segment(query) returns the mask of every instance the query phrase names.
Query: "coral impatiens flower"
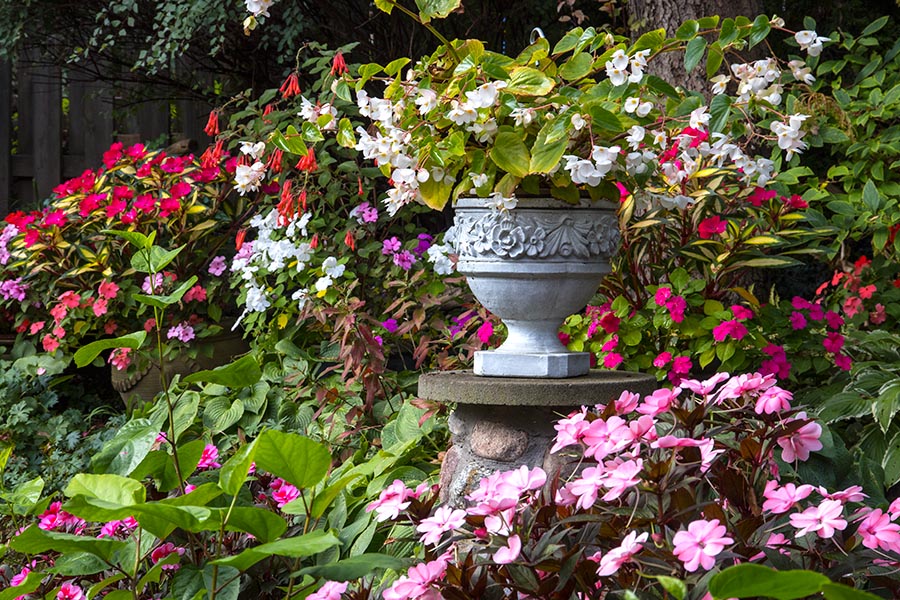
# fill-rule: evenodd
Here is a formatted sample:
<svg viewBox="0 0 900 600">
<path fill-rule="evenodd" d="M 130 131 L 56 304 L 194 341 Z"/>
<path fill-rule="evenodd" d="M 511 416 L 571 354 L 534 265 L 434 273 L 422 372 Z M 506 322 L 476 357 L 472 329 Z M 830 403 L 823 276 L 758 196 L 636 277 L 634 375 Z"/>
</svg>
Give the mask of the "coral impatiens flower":
<svg viewBox="0 0 900 600">
<path fill-rule="evenodd" d="M 707 571 L 715 565 L 715 557 L 724 550 L 725 546 L 734 543 L 733 539 L 726 536 L 727 530 L 716 518 L 710 521 L 700 520 L 689 523 L 687 531 L 682 530 L 676 533 L 673 539 L 675 556 L 684 563 L 685 569 L 689 572 L 694 572 L 701 567 Z"/>
</svg>

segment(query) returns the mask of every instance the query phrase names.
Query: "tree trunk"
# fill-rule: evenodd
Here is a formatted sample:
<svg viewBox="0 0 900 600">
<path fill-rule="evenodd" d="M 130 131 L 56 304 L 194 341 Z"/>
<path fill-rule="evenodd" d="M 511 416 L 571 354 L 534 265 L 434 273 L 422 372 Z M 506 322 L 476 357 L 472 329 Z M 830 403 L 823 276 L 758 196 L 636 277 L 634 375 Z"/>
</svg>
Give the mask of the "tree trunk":
<svg viewBox="0 0 900 600">
<path fill-rule="evenodd" d="M 668 35 L 672 36 L 680 24 L 687 19 L 696 19 L 707 16 L 718 15 L 723 19 L 742 15 L 752 19 L 762 11 L 762 0 L 629 0 L 627 5 L 630 29 L 635 38 L 644 32 L 664 27 Z M 648 70 L 672 84 L 681 86 L 688 90 L 709 94 L 708 86 L 702 64 L 691 73 L 687 74 L 684 67 L 684 52 L 670 52 L 657 57 L 651 63 Z"/>
</svg>

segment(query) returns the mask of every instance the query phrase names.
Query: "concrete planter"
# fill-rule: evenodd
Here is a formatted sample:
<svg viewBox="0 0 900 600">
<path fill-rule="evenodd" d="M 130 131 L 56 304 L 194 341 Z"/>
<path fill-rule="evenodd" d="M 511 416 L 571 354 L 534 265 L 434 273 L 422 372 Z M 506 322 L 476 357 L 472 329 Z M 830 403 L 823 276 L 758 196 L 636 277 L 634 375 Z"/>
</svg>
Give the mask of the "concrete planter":
<svg viewBox="0 0 900 600">
<path fill-rule="evenodd" d="M 589 372 L 589 353 L 570 352 L 558 339 L 557 332 L 566 317 L 582 309 L 591 299 L 604 275 L 610 271 L 609 259 L 617 251 L 620 235 L 613 203 L 584 200 L 578 207 L 549 198 L 521 198 L 513 210 L 499 211 L 491 207 L 492 200 L 466 198 L 458 200 L 453 228 L 447 233 L 459 256 L 458 271 L 466 276 L 472 292 L 485 307 L 503 321 L 509 332 L 507 340 L 496 350 L 476 352 L 474 370 L 476 375 L 514 377 L 560 378 L 583 376 Z"/>
</svg>

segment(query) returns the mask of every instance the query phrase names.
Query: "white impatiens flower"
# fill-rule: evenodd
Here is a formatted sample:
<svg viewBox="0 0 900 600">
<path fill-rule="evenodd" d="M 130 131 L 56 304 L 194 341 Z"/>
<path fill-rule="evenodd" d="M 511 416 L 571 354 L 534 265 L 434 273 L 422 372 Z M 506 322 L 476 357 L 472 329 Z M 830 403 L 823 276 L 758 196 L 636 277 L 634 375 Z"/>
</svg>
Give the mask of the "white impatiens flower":
<svg viewBox="0 0 900 600">
<path fill-rule="evenodd" d="M 433 244 L 428 248 L 427 253 L 428 261 L 433 263 L 435 273 L 442 275 L 447 275 L 451 273 L 453 269 L 453 265 L 448 255 L 451 250 L 450 246 L 446 244 Z"/>
<path fill-rule="evenodd" d="M 261 17 L 259 16 L 269 17 L 270 15 L 268 11 L 274 0 L 244 0 L 247 11 L 251 13 L 255 17 Z"/>
<path fill-rule="evenodd" d="M 249 156 L 256 161 L 265 150 L 265 142 L 260 142 L 254 143 L 252 142 L 242 141 L 240 151 L 241 153 Z"/>
<path fill-rule="evenodd" d="M 716 95 L 724 93 L 726 90 L 727 85 L 731 80 L 731 78 L 723 74 L 721 74 L 714 77 L 710 80 L 712 83 L 711 90 L 712 94 Z"/>
<path fill-rule="evenodd" d="M 251 312 L 263 312 L 270 306 L 270 302 L 267 297 L 265 291 L 261 288 L 251 284 L 248 287 L 245 302 L 246 309 Z"/>
<path fill-rule="evenodd" d="M 322 267 L 325 274 L 333 279 L 339 278 L 345 272 L 345 265 L 338 263 L 336 257 L 330 256 L 323 261 Z"/>
<path fill-rule="evenodd" d="M 796 33 L 794 37 L 799 45 L 801 50 L 806 50 L 810 56 L 816 56 L 820 55 L 823 48 L 823 43 L 831 40 L 827 37 L 818 36 L 816 32 L 812 30 L 801 30 Z"/>
<path fill-rule="evenodd" d="M 332 277 L 326 275 L 322 277 L 318 278 L 314 285 L 315 288 L 318 293 L 323 295 L 333 283 Z"/>
<path fill-rule="evenodd" d="M 308 299 L 308 293 L 306 289 L 299 289 L 292 294 L 291 299 L 298 302 L 298 307 L 301 311 L 304 308 Z"/>
<path fill-rule="evenodd" d="M 808 118 L 808 115 L 800 114 L 790 115 L 787 123 L 778 121 L 773 121 L 770 126 L 772 131 L 776 134 L 779 148 L 786 151 L 788 158 L 792 157 L 794 153 L 805 149 L 806 145 L 802 140 L 806 133 L 801 129 L 803 121 Z"/>
<path fill-rule="evenodd" d="M 610 60 L 606 62 L 605 66 L 607 75 L 613 85 L 616 86 L 624 84 L 627 80 L 629 75 L 628 71 L 629 59 L 627 55 L 623 50 L 619 49 L 614 52 Z"/>
</svg>

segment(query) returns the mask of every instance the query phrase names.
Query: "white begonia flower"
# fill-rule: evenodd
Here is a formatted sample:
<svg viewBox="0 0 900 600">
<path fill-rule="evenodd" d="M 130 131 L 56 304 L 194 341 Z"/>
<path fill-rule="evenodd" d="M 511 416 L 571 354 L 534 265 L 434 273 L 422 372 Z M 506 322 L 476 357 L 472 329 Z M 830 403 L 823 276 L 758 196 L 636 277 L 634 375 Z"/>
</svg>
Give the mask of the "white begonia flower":
<svg viewBox="0 0 900 600">
<path fill-rule="evenodd" d="M 472 181 L 474 188 L 482 187 L 486 184 L 488 180 L 488 176 L 483 173 L 478 174 L 470 173 L 470 177 Z"/>
<path fill-rule="evenodd" d="M 432 89 L 423 88 L 418 90 L 418 94 L 414 103 L 417 105 L 419 114 L 424 115 L 428 113 L 437 106 L 437 94 Z"/>
<path fill-rule="evenodd" d="M 273 0 L 244 0 L 247 11 L 251 13 L 254 17 L 258 17 L 262 16 L 266 17 L 270 17 L 268 10 L 273 3 Z"/>
<path fill-rule="evenodd" d="M 623 107 L 624 111 L 629 114 L 636 111 L 640 103 L 640 99 L 636 97 L 630 97 L 625 100 Z"/>
<path fill-rule="evenodd" d="M 606 62 L 605 66 L 607 76 L 615 87 L 623 84 L 627 81 L 629 73 L 627 69 L 629 62 L 628 56 L 623 50 L 619 49 L 614 52 L 610 60 Z"/>
<path fill-rule="evenodd" d="M 491 207 L 499 211 L 504 212 L 515 208 L 517 204 L 517 199 L 514 195 L 510 197 L 505 197 L 499 192 L 495 192 L 489 195 L 491 202 Z"/>
<path fill-rule="evenodd" d="M 534 115 L 532 109 L 528 108 L 517 107 L 511 111 L 510 115 L 514 120 L 516 127 L 527 127 L 533 120 Z"/>
<path fill-rule="evenodd" d="M 707 106 L 701 106 L 690 113 L 690 127 L 697 129 L 705 129 L 709 122 L 710 116 L 707 112 Z"/>
<path fill-rule="evenodd" d="M 801 129 L 803 121 L 808 118 L 808 115 L 800 114 L 790 115 L 787 123 L 777 121 L 773 121 L 770 126 L 771 130 L 776 134 L 779 148 L 786 151 L 788 158 L 791 158 L 795 152 L 798 152 L 806 148 L 806 144 L 802 140 L 806 133 Z"/>
<path fill-rule="evenodd" d="M 242 141 L 240 151 L 241 153 L 249 156 L 255 160 L 259 158 L 261 154 L 265 151 L 265 142 L 257 142 L 257 143 Z"/>
<path fill-rule="evenodd" d="M 467 102 L 461 103 L 456 100 L 452 100 L 451 103 L 452 109 L 447 113 L 446 117 L 457 125 L 461 126 L 466 124 L 475 122 L 478 116 L 477 111 L 472 105 Z"/>
<path fill-rule="evenodd" d="M 584 119 L 581 114 L 575 113 L 571 118 L 571 123 L 576 131 L 580 131 L 584 127 L 586 123 Z"/>
<path fill-rule="evenodd" d="M 815 77 L 811 74 L 811 70 L 803 60 L 791 60 L 788 64 L 793 76 L 796 80 L 804 82 L 808 85 L 812 85 L 815 81 Z"/>
<path fill-rule="evenodd" d="M 727 85 L 731 80 L 731 78 L 725 74 L 721 74 L 714 77 L 710 80 L 712 83 L 711 90 L 712 94 L 717 95 L 724 93 L 726 91 Z"/>
<path fill-rule="evenodd" d="M 324 293 L 334 283 L 331 277 L 326 275 L 322 277 L 318 278 L 314 285 L 316 291 L 320 293 Z"/>
<path fill-rule="evenodd" d="M 777 16 L 773 16 L 770 22 L 771 27 L 778 28 L 785 28 L 785 22 L 783 18 Z"/>
<path fill-rule="evenodd" d="M 315 105 L 307 98 L 305 96 L 301 96 L 301 108 L 297 115 L 307 121 L 311 121 L 315 120 L 316 113 L 315 109 Z"/>
<path fill-rule="evenodd" d="M 391 126 L 394 121 L 394 105 L 389 99 L 375 98 L 369 98 L 369 117 L 374 120 L 379 122 L 387 126 Z"/>
<path fill-rule="evenodd" d="M 651 111 L 653 107 L 653 103 L 649 101 L 645 101 L 640 104 L 635 111 L 637 116 L 642 117 L 646 117 Z"/>
<path fill-rule="evenodd" d="M 628 131 L 629 136 L 625 139 L 633 150 L 637 150 L 644 138 L 646 133 L 645 129 L 638 125 L 634 125 Z"/>
<path fill-rule="evenodd" d="M 499 90 L 507 86 L 506 82 L 502 81 L 496 81 L 483 84 L 474 90 L 465 92 L 467 103 L 476 109 L 483 108 L 488 108 L 494 106 L 497 102 L 499 98 Z"/>
<path fill-rule="evenodd" d="M 591 158 L 599 164 L 611 164 L 615 162 L 621 150 L 620 146 L 605 147 L 599 146 L 592 146 Z"/>
<path fill-rule="evenodd" d="M 586 184 L 590 186 L 598 186 L 603 179 L 606 173 L 599 171 L 596 165 L 591 160 L 583 159 L 577 156 L 571 155 L 564 155 L 563 158 L 567 163 L 562 167 L 568 172 L 573 183 L 578 184 Z"/>
<path fill-rule="evenodd" d="M 495 119 L 491 118 L 482 123 L 476 122 L 468 126 L 467 130 L 475 134 L 477 141 L 481 143 L 486 143 L 493 139 L 498 129 L 498 126 Z"/>
<path fill-rule="evenodd" d="M 336 279 L 343 275 L 346 266 L 338 263 L 336 257 L 330 256 L 323 261 L 322 267 L 325 274 L 333 279 Z"/>
<path fill-rule="evenodd" d="M 357 104 L 359 112 L 362 116 L 369 117 L 369 97 L 367 92 L 364 89 L 357 92 Z"/>
<path fill-rule="evenodd" d="M 682 210 L 696 203 L 698 199 L 687 196 L 678 194 L 677 196 L 654 195 L 654 199 L 658 201 L 663 207 L 670 210 L 674 208 Z"/>
<path fill-rule="evenodd" d="M 258 188 L 266 170 L 265 165 L 258 161 L 251 165 L 237 165 L 235 172 L 235 188 L 241 196 L 250 191 L 256 191 Z"/>
<path fill-rule="evenodd" d="M 628 81 L 632 83 L 640 83 L 643 77 L 643 71 L 647 66 L 647 58 L 650 53 L 649 48 L 638 52 L 630 59 L 631 73 L 628 77 Z"/>
<path fill-rule="evenodd" d="M 801 30 L 796 33 L 794 37 L 799 45 L 801 50 L 806 50 L 810 56 L 816 56 L 820 55 L 823 48 L 823 42 L 831 41 L 829 37 L 818 36 L 816 32 L 812 30 Z"/>
<path fill-rule="evenodd" d="M 657 146 L 662 147 L 666 145 L 668 140 L 666 131 L 662 130 L 656 130 L 651 132 L 653 137 L 653 144 Z"/>
</svg>

